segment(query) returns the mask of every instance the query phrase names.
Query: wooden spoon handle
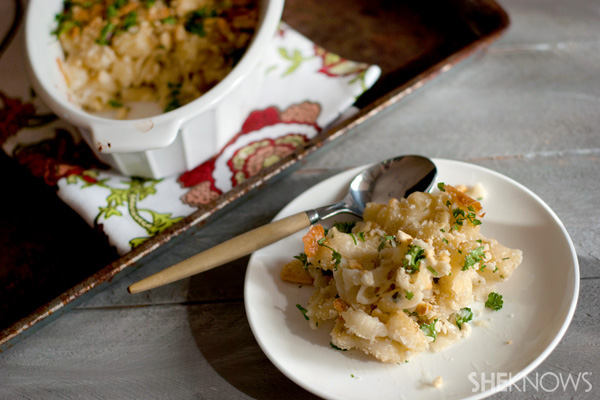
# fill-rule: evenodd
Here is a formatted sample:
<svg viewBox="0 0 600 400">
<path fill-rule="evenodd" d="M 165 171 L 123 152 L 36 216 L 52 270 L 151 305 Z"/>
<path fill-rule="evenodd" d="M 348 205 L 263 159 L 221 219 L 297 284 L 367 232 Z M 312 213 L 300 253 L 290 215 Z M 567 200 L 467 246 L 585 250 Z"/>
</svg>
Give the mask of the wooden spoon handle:
<svg viewBox="0 0 600 400">
<path fill-rule="evenodd" d="M 132 293 L 137 293 L 164 285 L 219 266 L 242 257 L 292 234 L 310 225 L 309 217 L 304 211 L 247 232 L 191 257 L 129 286 L 128 291 Z"/>
</svg>

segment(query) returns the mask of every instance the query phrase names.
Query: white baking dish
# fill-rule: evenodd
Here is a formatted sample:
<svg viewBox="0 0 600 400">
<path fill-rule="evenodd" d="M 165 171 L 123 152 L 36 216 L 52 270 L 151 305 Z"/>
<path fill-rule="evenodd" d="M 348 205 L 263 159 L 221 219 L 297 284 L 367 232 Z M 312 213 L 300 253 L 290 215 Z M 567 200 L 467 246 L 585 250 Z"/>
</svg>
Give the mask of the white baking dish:
<svg viewBox="0 0 600 400">
<path fill-rule="evenodd" d="M 235 68 L 218 84 L 204 95 L 190 103 L 172 111 L 138 119 L 120 120 L 99 117 L 84 110 L 74 102 L 59 67 L 58 59 L 64 59 L 60 44 L 52 32 L 56 28 L 55 15 L 61 12 L 64 0 L 30 0 L 27 12 L 25 30 L 26 66 L 34 88 L 46 105 L 61 118 L 78 127 L 83 137 L 99 158 L 124 174 L 155 178 L 159 178 L 183 172 L 196 166 L 211 157 L 238 132 L 244 118 L 250 110 L 254 98 L 262 82 L 263 74 L 258 73 L 260 60 L 270 44 L 280 21 L 284 0 L 259 0 L 260 16 L 257 31 L 249 47 Z"/>
</svg>

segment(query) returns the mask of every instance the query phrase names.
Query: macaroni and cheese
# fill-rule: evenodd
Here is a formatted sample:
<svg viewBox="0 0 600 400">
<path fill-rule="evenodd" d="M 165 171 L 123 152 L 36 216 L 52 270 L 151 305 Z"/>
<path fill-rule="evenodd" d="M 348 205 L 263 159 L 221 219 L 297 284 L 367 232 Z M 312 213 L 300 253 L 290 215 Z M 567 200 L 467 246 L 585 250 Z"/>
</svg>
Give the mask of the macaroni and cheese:
<svg viewBox="0 0 600 400">
<path fill-rule="evenodd" d="M 214 86 L 228 74 L 247 48 L 257 26 L 258 13 L 256 0 L 107 0 L 72 1 L 65 0 L 63 12 L 57 16 L 58 25 L 55 31 L 64 51 L 65 59 L 59 62 L 64 75 L 77 103 L 87 110 L 94 111 L 117 109 L 119 117 L 125 117 L 128 102 L 158 102 L 166 113 L 197 98 Z"/>
<path fill-rule="evenodd" d="M 494 283 L 507 280 L 522 260 L 522 251 L 508 248 L 480 233 L 480 224 L 484 215 L 479 202 L 452 186 L 439 184 L 440 190 L 433 193 L 414 193 L 404 200 L 391 199 L 388 204 L 368 203 L 361 222 L 337 224 L 327 231 L 320 225 L 313 226 L 303 239 L 304 251 L 282 269 L 282 279 L 290 281 L 314 285 L 314 292 L 306 308 L 298 304 L 313 328 L 323 325 L 324 321 L 335 320 L 331 336 L 331 345 L 340 349 L 360 349 L 383 362 L 394 363 L 405 362 L 417 354 L 428 350 L 437 351 L 469 334 L 471 328 L 468 322 L 474 317 L 470 306 L 477 302 L 484 302 L 487 307 L 496 310 L 502 308 L 502 296 L 494 291 Z"/>
</svg>

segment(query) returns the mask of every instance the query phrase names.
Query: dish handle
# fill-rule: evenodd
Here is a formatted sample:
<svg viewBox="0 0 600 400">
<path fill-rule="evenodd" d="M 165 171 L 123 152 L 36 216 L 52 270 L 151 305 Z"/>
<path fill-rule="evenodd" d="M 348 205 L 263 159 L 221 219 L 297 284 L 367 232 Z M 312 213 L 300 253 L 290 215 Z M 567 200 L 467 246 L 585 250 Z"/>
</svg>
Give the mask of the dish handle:
<svg viewBox="0 0 600 400">
<path fill-rule="evenodd" d="M 120 120 L 111 121 L 91 122 L 88 127 L 90 134 L 91 144 L 98 152 L 105 153 L 136 152 L 146 151 L 165 147 L 174 142 L 181 127 L 182 121 L 176 120 L 163 121 L 159 122 L 151 118 L 126 121 Z"/>
</svg>

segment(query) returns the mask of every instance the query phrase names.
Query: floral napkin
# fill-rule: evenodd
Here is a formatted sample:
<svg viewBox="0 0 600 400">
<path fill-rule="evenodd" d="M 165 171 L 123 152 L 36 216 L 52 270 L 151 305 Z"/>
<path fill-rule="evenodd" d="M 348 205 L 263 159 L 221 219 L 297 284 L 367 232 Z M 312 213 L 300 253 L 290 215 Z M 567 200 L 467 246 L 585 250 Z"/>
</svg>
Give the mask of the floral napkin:
<svg viewBox="0 0 600 400">
<path fill-rule="evenodd" d="M 56 186 L 58 196 L 78 213 L 92 226 L 102 229 L 120 254 L 125 254 L 144 241 L 195 211 L 199 205 L 206 204 L 306 143 L 322 130 L 350 109 L 356 98 L 372 85 L 380 75 L 379 67 L 347 60 L 316 45 L 282 22 L 270 50 L 260 67 L 265 75 L 265 83 L 255 108 L 246 118 L 238 133 L 218 154 L 195 168 L 180 175 L 161 179 L 148 179 L 123 176 L 99 162 L 73 127 L 57 118 L 45 107 L 32 91 L 23 67 L 22 25 L 11 32 L 9 27 L 20 18 L 14 2 L 0 2 L 0 33 L 3 37 L 0 47 L 0 144 L 5 152 L 30 170 L 32 174 L 43 179 L 46 184 Z"/>
</svg>

